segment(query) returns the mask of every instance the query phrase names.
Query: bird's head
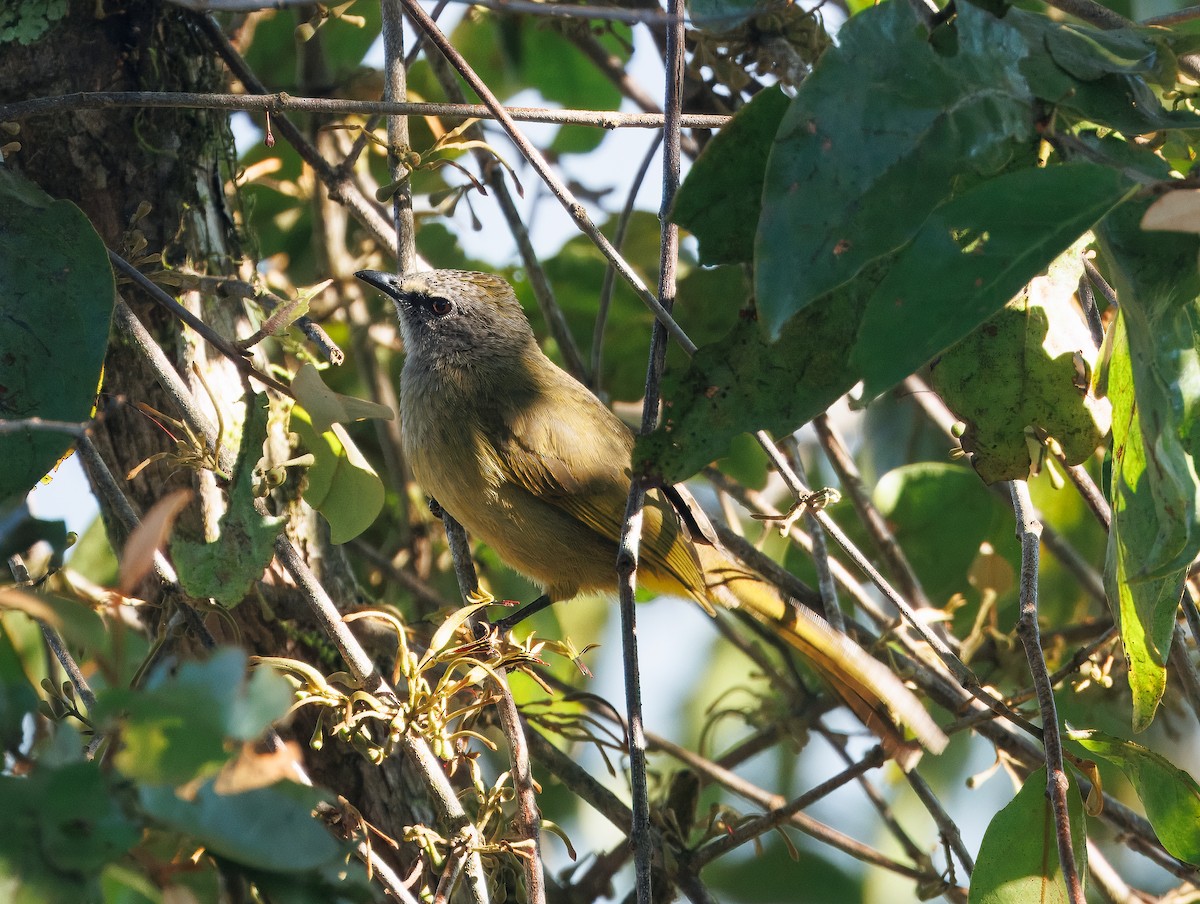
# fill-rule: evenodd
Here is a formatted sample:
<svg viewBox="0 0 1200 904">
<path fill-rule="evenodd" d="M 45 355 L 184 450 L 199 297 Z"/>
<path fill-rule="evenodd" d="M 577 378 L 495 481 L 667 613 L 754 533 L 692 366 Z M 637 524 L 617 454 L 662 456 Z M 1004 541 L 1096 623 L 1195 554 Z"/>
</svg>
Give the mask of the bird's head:
<svg viewBox="0 0 1200 904">
<path fill-rule="evenodd" d="M 357 278 L 383 292 L 395 301 L 408 358 L 428 367 L 467 367 L 523 355 L 534 342 L 532 330 L 510 284 L 501 277 L 479 272 L 448 270 L 417 272 L 400 276 L 382 271 L 364 270 L 356 273 Z"/>
</svg>

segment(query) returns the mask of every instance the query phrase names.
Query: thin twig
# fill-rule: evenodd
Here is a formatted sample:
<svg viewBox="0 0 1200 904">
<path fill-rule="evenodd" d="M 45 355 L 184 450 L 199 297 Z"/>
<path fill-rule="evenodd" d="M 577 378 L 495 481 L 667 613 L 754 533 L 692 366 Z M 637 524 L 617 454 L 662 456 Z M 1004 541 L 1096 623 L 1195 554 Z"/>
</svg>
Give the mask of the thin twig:
<svg viewBox="0 0 1200 904">
<path fill-rule="evenodd" d="M 402 0 L 410 18 L 420 27 L 492 112 L 508 134 L 514 144 L 563 206 L 577 226 L 613 264 L 655 316 L 689 355 L 695 352 L 696 346 L 655 296 L 632 267 L 616 250 L 544 157 L 527 139 L 484 81 L 479 77 L 416 0 Z"/>
<path fill-rule="evenodd" d="M 1145 27 L 1167 27 L 1187 23 L 1200 17 L 1200 6 L 1193 6 L 1145 19 L 1140 24 Z"/>
<path fill-rule="evenodd" d="M 1083 263 L 1086 276 L 1105 299 L 1107 303 L 1115 309 L 1119 307 L 1118 297 L 1114 288 L 1106 281 L 1093 262 L 1085 256 Z"/>
<path fill-rule="evenodd" d="M 839 603 L 836 586 L 831 570 L 829 554 L 825 534 L 811 507 L 806 507 L 803 519 L 807 526 L 812 543 L 811 555 L 817 575 L 822 604 L 822 613 L 830 626 L 839 633 L 845 633 L 845 619 Z M 800 481 L 805 484 L 809 483 L 794 437 L 789 437 L 785 444 L 790 465 Z"/>
<path fill-rule="evenodd" d="M 1041 715 L 1047 777 L 1047 790 L 1053 814 L 1060 862 L 1069 899 L 1074 904 L 1085 904 L 1078 867 L 1075 859 L 1068 808 L 1069 781 L 1063 767 L 1062 746 L 1053 691 L 1050 684 L 1040 639 L 1038 620 L 1038 578 L 1041 525 L 1032 514 L 1032 507 L 1027 484 L 1023 481 L 1012 481 L 1011 488 L 1017 536 L 1022 548 L 1020 580 L 1020 614 L 1015 631 L 1022 641 L 1035 686 Z"/>
<path fill-rule="evenodd" d="M 272 377 L 258 371 L 232 343 L 211 328 L 118 254 L 109 249 L 108 254 L 111 263 L 123 274 L 133 281 L 154 301 L 163 307 L 179 320 L 190 327 L 211 346 L 232 362 L 241 373 L 287 396 L 293 396 L 290 388 Z"/>
<path fill-rule="evenodd" d="M 859 471 L 840 434 L 827 414 L 820 414 L 813 422 L 818 439 L 830 463 L 839 477 L 842 486 L 877 549 L 887 564 L 892 577 L 899 585 L 901 592 L 912 601 L 914 608 L 930 608 L 931 604 L 899 543 L 874 504 Z"/>
<path fill-rule="evenodd" d="M 62 637 L 52 625 L 38 619 L 37 621 L 47 645 L 59 663 L 71 684 L 76 691 L 89 713 L 93 713 L 96 705 L 96 697 L 78 665 L 68 649 Z M 31 586 L 33 582 L 29 572 L 20 555 L 10 555 L 7 560 L 17 585 Z"/>
<path fill-rule="evenodd" d="M 787 799 L 764 790 L 734 773 L 664 738 L 651 734 L 647 736 L 653 748 L 668 754 L 682 762 L 702 777 L 721 786 L 767 811 L 777 810 L 788 805 Z M 800 812 L 794 812 L 786 819 L 787 823 L 814 838 L 863 862 L 884 868 L 903 876 L 919 881 L 926 881 L 934 878 L 924 871 L 901 863 Z"/>
<path fill-rule="evenodd" d="M 0 122 L 69 111 L 126 107 L 212 109 L 234 112 L 262 112 L 271 114 L 273 127 L 279 127 L 285 111 L 332 115 L 445 117 L 449 118 L 494 120 L 500 118 L 491 105 L 447 103 L 369 101 L 333 98 L 305 97 L 255 90 L 250 94 L 134 91 L 114 92 L 79 92 L 34 98 L 0 105 Z M 664 114 L 532 107 L 500 107 L 511 120 L 534 123 L 584 126 L 609 130 L 632 128 L 660 130 L 664 123 Z M 684 128 L 719 129 L 729 122 L 730 116 L 718 114 L 684 114 L 681 123 Z M 291 142 L 284 127 L 279 131 Z M 333 178 L 334 184 L 343 184 L 342 179 Z"/>
<path fill-rule="evenodd" d="M 881 765 L 889 759 L 881 746 L 876 745 L 860 760 L 786 804 L 771 810 L 758 818 L 742 822 L 735 828 L 706 845 L 696 852 L 692 859 L 693 866 L 701 867 L 748 841 L 756 839 L 765 833 L 790 821 L 792 816 L 868 771 Z"/>
<path fill-rule="evenodd" d="M 1110 30 L 1136 26 L 1134 22 L 1093 0 L 1047 0 L 1049 5 L 1103 29 Z"/>
<path fill-rule="evenodd" d="M 281 110 L 271 110 L 273 124 L 324 185 L 330 198 L 344 205 L 351 214 L 374 239 L 394 256 L 398 254 L 394 230 L 375 202 L 367 198 L 354 180 L 351 172 L 341 171 L 328 162 L 290 119 Z M 235 77 L 242 83 L 249 95 L 268 95 L 266 89 L 233 45 L 213 17 L 201 15 L 196 20 L 199 26 Z M 328 112 L 315 109 L 309 112 Z"/>
<path fill-rule="evenodd" d="M 940 801 L 923 777 L 914 769 L 904 773 L 905 778 L 937 826 L 941 836 L 948 849 L 953 851 L 963 867 L 969 878 L 974 869 L 974 860 L 963 842 L 958 826 L 945 810 Z M 952 863 L 948 863 L 949 868 L 953 868 Z"/>
<path fill-rule="evenodd" d="M 632 820 L 628 836 L 634 852 L 636 868 L 635 884 L 637 904 L 652 904 L 651 871 L 652 852 L 645 750 L 646 746 L 641 701 L 636 625 L 636 592 L 639 545 L 643 519 L 645 490 L 641 479 L 633 479 L 625 511 L 618 549 L 617 567 L 628 734 L 628 746 L 632 804 Z"/>
<path fill-rule="evenodd" d="M 615 285 L 616 270 L 610 262 L 606 267 L 599 297 L 593 335 L 591 358 L 591 379 L 590 388 L 597 392 L 601 389 L 604 335 Z M 625 237 L 633 213 L 637 195 L 662 141 L 661 133 L 654 136 L 633 179 L 623 208 L 617 219 L 613 242 L 615 249 L 622 251 Z"/>
</svg>

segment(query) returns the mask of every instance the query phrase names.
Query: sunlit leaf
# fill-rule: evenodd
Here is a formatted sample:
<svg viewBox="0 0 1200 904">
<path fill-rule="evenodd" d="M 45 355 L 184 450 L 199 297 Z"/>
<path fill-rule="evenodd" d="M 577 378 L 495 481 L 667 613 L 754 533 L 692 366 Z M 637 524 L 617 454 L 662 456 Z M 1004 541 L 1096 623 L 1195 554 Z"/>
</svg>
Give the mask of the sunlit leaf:
<svg viewBox="0 0 1200 904">
<path fill-rule="evenodd" d="M 1044 904 L 1068 904 L 1069 899 L 1061 868 L 1052 810 L 1046 791 L 1046 773 L 1044 767 L 1030 774 L 1013 800 L 994 816 L 985 832 L 970 885 L 969 904 L 1027 904 L 1033 900 Z M 1067 794 L 1072 846 L 1081 881 L 1087 876 L 1086 839 L 1081 799 L 1075 782 L 1071 779 Z"/>
<path fill-rule="evenodd" d="M 1051 265 L 1047 274 L 1034 278 L 1024 292 L 936 360 L 931 373 L 933 384 L 949 407 L 966 425 L 960 440 L 981 478 L 989 484 L 1002 480 L 1026 479 L 1038 470 L 1045 452 L 1031 460 L 1030 447 L 1039 448 L 1038 439 L 1052 437 L 1070 465 L 1078 465 L 1092 456 L 1111 427 L 1111 403 L 1093 396 L 1091 376 L 1098 352 L 1073 298 L 1083 272 L 1082 249 L 1075 247 Z"/>
<path fill-rule="evenodd" d="M 298 434 L 302 445 L 315 456 L 315 463 L 307 470 L 307 484 L 304 490 L 304 500 L 328 520 L 333 543 L 343 543 L 359 535 L 371 525 L 382 509 L 385 496 L 383 483 L 341 425 L 337 423 L 323 433 L 315 430 L 307 413 L 298 405 L 292 408 L 290 429 Z"/>
<path fill-rule="evenodd" d="M 864 393 L 868 398 L 886 390 L 997 311 L 1117 204 L 1136 190 L 1121 172 L 1094 164 L 1073 163 L 1044 169 L 1023 169 L 986 181 L 935 211 L 877 288 L 866 308 L 852 360 L 866 384 Z"/>
<path fill-rule="evenodd" d="M 1179 859 L 1194 865 L 1200 865 L 1200 787 L 1194 778 L 1161 755 L 1139 744 L 1110 736 L 1098 731 L 1072 731 L 1070 737 L 1091 753 L 1117 765 L 1133 785 L 1146 811 L 1146 815 L 1166 850 Z"/>
</svg>

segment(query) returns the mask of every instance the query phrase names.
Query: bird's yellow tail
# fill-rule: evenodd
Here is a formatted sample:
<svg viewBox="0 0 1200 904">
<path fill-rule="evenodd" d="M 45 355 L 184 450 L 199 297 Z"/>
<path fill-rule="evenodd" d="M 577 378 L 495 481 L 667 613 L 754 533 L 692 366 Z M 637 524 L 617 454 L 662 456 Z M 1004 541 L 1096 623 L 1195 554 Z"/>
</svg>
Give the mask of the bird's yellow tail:
<svg viewBox="0 0 1200 904">
<path fill-rule="evenodd" d="M 745 609 L 797 649 L 863 723 L 880 738 L 884 748 L 905 770 L 915 764 L 921 753 L 917 742 L 936 754 L 943 750 L 949 740 L 916 697 L 893 673 L 846 636 L 833 630 L 825 620 L 801 607 L 788 605 L 774 588 L 718 548 L 696 546 L 711 601 L 727 608 Z"/>
</svg>

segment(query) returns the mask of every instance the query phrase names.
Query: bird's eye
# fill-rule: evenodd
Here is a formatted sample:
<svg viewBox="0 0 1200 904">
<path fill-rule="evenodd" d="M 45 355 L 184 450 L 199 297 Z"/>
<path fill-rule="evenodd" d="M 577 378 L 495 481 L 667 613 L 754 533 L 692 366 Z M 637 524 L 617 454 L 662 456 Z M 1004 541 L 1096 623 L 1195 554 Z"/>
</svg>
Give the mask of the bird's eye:
<svg viewBox="0 0 1200 904">
<path fill-rule="evenodd" d="M 453 306 L 451 302 L 444 298 L 434 298 L 430 304 L 430 308 L 434 315 L 440 317 L 446 315 L 452 310 Z"/>
</svg>

